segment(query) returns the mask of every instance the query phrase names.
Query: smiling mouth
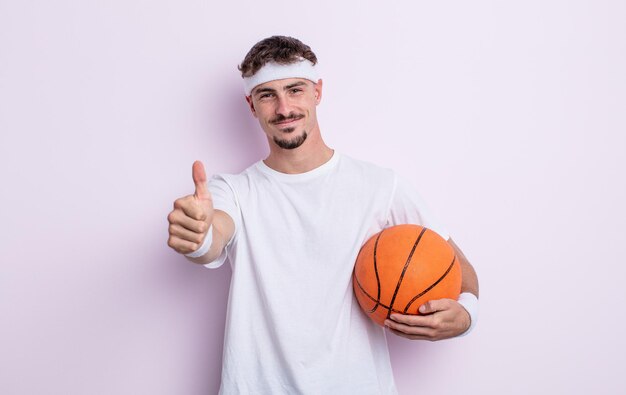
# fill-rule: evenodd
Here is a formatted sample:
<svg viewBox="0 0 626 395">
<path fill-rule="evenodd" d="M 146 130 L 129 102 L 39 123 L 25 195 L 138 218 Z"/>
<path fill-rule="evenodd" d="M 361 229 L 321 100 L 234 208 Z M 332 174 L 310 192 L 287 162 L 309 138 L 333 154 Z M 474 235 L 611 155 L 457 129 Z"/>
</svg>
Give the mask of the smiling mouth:
<svg viewBox="0 0 626 395">
<path fill-rule="evenodd" d="M 288 125 L 300 120 L 300 119 L 304 118 L 301 116 L 300 117 L 287 119 L 281 121 L 275 122 L 273 122 L 273 124 L 278 125 Z"/>
</svg>

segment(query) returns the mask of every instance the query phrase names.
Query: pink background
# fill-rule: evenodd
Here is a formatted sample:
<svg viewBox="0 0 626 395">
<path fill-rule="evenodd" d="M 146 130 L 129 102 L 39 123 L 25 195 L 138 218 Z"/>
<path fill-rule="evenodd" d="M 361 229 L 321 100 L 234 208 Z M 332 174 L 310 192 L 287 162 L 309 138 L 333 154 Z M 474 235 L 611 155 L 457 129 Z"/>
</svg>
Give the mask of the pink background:
<svg viewBox="0 0 626 395">
<path fill-rule="evenodd" d="M 481 316 L 474 333 L 467 337 L 441 342 L 414 342 L 392 336 L 390 342 L 396 380 L 401 394 L 624 394 L 623 368 L 626 363 L 625 269 L 626 187 L 624 180 L 626 137 L 626 4 L 619 1 L 531 1 L 347 2 L 244 1 L 240 2 L 115 0 L 101 1 L 0 0 L 0 360 L 0 394 L 214 394 L 218 390 L 227 292 L 231 272 L 226 266 L 214 271 L 192 265 L 167 247 L 167 215 L 175 198 L 192 193 L 191 163 L 202 158 L 209 173 L 239 171 L 267 154 L 266 141 L 246 107 L 236 66 L 254 42 L 273 34 L 293 35 L 310 44 L 320 59 L 325 89 L 318 116 L 327 144 L 347 154 L 393 168 L 410 177 L 477 269 L 481 285 Z"/>
</svg>

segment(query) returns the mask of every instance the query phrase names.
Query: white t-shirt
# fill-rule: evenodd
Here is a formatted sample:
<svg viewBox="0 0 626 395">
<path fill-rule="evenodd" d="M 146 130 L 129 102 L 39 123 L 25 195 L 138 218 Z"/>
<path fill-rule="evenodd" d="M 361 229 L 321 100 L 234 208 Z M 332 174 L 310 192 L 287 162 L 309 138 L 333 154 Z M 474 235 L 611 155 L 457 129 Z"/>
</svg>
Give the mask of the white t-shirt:
<svg viewBox="0 0 626 395">
<path fill-rule="evenodd" d="M 220 267 L 227 258 L 233 267 L 227 312 L 220 394 L 287 394 L 380 395 L 397 394 L 392 372 L 384 329 L 374 323 L 361 311 L 353 292 L 351 275 L 359 249 L 370 236 L 391 225 L 407 223 L 421 224 L 448 238 L 447 232 L 432 215 L 416 191 L 392 170 L 348 157 L 335 151 L 331 159 L 317 168 L 301 174 L 288 174 L 275 171 L 260 160 L 238 175 L 221 174 L 213 176 L 208 183 L 215 207 L 231 216 L 235 224 L 235 232 L 221 256 L 205 266 L 209 268 Z"/>
</svg>

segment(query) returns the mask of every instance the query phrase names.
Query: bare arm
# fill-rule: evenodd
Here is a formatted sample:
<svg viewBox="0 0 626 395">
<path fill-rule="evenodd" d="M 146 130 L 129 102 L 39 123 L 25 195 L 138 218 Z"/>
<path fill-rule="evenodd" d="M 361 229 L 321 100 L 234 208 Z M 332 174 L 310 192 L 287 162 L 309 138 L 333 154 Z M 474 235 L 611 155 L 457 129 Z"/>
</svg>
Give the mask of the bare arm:
<svg viewBox="0 0 626 395">
<path fill-rule="evenodd" d="M 473 267 L 460 249 L 454 242 L 450 237 L 448 242 L 453 248 L 459 260 L 462 272 L 462 279 L 461 292 L 469 292 L 473 294 L 478 298 L 479 294 L 479 289 L 478 278 L 476 273 Z"/>
<path fill-rule="evenodd" d="M 212 262 L 220 256 L 233 235 L 235 228 L 234 222 L 230 216 L 221 210 L 215 210 L 213 220 L 213 241 L 209 250 L 205 255 L 195 258 L 185 257 L 191 262 L 199 264 L 206 264 Z"/>
</svg>

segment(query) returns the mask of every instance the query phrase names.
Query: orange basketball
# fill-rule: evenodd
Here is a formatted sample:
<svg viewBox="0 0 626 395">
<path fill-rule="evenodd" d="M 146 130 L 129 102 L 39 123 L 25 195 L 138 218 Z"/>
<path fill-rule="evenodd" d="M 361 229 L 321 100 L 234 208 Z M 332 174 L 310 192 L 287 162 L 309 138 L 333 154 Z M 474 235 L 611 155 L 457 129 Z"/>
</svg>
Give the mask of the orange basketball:
<svg viewBox="0 0 626 395">
<path fill-rule="evenodd" d="M 353 273 L 353 288 L 357 299 L 364 312 L 379 325 L 383 325 L 384 321 L 392 313 L 419 315 L 418 308 L 427 301 L 444 298 L 457 299 L 461 288 L 461 268 L 454 250 L 451 245 L 434 231 L 418 225 L 406 224 L 389 227 L 371 237 L 362 247 L 358 255 Z"/>
</svg>

